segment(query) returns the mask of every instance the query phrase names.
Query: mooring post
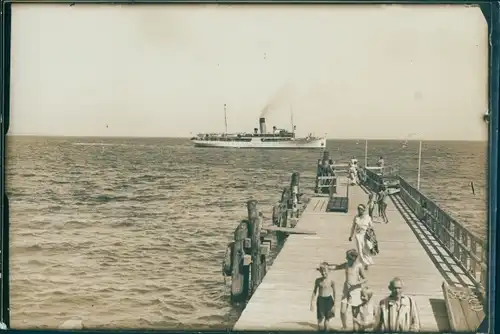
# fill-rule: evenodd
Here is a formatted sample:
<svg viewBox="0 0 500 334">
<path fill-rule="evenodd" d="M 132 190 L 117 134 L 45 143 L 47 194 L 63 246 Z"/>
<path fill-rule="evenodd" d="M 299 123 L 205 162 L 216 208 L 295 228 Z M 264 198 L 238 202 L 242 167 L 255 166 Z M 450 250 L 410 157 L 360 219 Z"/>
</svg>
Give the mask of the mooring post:
<svg viewBox="0 0 500 334">
<path fill-rule="evenodd" d="M 279 204 L 279 211 L 278 209 L 277 213 L 279 216 L 279 227 L 288 227 L 288 203 L 290 195 L 290 188 L 288 187 L 284 187 L 282 193 L 281 200 Z M 277 242 L 281 244 L 285 239 L 287 237 L 280 231 L 276 231 Z"/>
<path fill-rule="evenodd" d="M 286 202 L 288 197 L 288 193 L 289 189 L 286 187 L 284 187 L 282 193 L 281 199 L 281 203 L 285 203 Z"/>
<path fill-rule="evenodd" d="M 248 269 L 248 265 L 245 266 L 245 240 L 248 234 L 248 227 L 246 221 L 244 221 L 239 224 L 234 233 L 234 241 L 232 263 L 232 274 L 231 297 L 233 301 L 243 301 L 247 296 L 248 276 Z"/>
<path fill-rule="evenodd" d="M 251 272 L 250 276 L 251 282 L 251 294 L 255 291 L 261 280 L 261 255 L 260 250 L 261 242 L 260 238 L 262 221 L 259 216 L 257 208 L 257 203 L 254 199 L 247 202 L 248 218 L 248 236 L 251 241 Z"/>
<path fill-rule="evenodd" d="M 272 220 L 272 224 L 275 226 L 280 226 L 281 216 L 281 203 L 279 202 L 273 206 Z"/>
<path fill-rule="evenodd" d="M 322 174 L 322 166 L 321 159 L 318 159 L 317 170 L 316 178 L 315 182 L 315 186 L 314 191 L 315 193 L 319 193 L 319 181 L 318 176 L 319 178 Z"/>
<path fill-rule="evenodd" d="M 266 260 L 268 253 L 269 255 L 271 244 L 269 243 L 265 243 L 260 247 L 265 246 L 266 246 L 266 250 L 265 254 L 261 254 L 261 259 L 260 276 L 260 280 L 259 284 L 261 283 L 267 272 L 267 260 Z"/>
<path fill-rule="evenodd" d="M 281 221 L 281 227 L 287 227 L 288 225 L 288 212 L 290 199 L 291 195 L 290 194 L 290 188 L 288 187 L 284 187 L 281 200 L 281 205 L 282 209 L 281 216 L 282 214 Z"/>
<path fill-rule="evenodd" d="M 325 161 L 328 162 L 330 157 L 329 158 L 329 153 L 328 151 L 324 151 L 323 153 L 323 157 L 322 162 L 324 165 Z"/>
<path fill-rule="evenodd" d="M 261 241 L 260 248 L 260 254 L 261 260 L 259 285 L 261 283 L 265 276 L 267 272 L 267 258 L 270 254 L 271 249 L 272 245 L 272 239 L 270 236 L 266 236 L 267 232 L 261 231 L 261 235 L 260 240 Z"/>
<path fill-rule="evenodd" d="M 291 214 L 292 218 L 293 216 L 298 217 L 298 213 L 299 193 L 299 178 L 300 174 L 297 172 L 293 172 L 291 178 L 291 184 L 290 188 L 291 198 Z"/>
</svg>

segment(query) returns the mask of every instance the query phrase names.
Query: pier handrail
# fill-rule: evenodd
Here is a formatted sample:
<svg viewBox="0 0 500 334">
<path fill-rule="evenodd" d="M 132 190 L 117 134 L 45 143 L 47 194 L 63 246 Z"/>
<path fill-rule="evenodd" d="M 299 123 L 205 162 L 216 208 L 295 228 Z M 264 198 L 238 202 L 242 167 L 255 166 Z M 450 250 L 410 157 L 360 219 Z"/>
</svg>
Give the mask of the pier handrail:
<svg viewBox="0 0 500 334">
<path fill-rule="evenodd" d="M 372 191 L 378 191 L 379 187 L 384 184 L 384 178 L 399 178 L 398 174 L 397 174 L 399 170 L 398 166 L 394 166 L 376 167 L 370 167 L 366 166 L 368 167 L 363 167 L 366 178 L 363 183 Z M 378 171 L 379 173 L 375 172 Z"/>
<path fill-rule="evenodd" d="M 380 167 L 370 167 L 364 168 L 366 175 L 365 186 L 373 191 L 378 190 L 380 185 L 384 184 L 384 180 L 388 178 L 396 178 L 398 182 L 399 193 L 401 197 L 415 215 L 424 223 L 426 227 L 446 250 L 469 277 L 484 299 L 487 275 L 487 260 L 486 243 L 451 216 L 431 200 L 397 174 L 396 169 L 391 166 L 387 166 L 389 173 L 378 174 L 374 170 L 380 170 Z"/>
<path fill-rule="evenodd" d="M 486 243 L 465 227 L 443 210 L 439 206 L 408 183 L 403 178 L 399 177 L 400 189 L 400 196 L 413 212 L 420 219 L 465 272 L 468 273 L 469 277 L 476 286 L 484 299 L 485 291 L 487 275 L 487 266 Z"/>
<path fill-rule="evenodd" d="M 364 166 L 364 169 L 372 172 L 378 175 L 391 175 L 395 174 L 399 172 L 399 166 L 395 165 L 391 165 L 382 167 L 376 166 Z"/>
</svg>

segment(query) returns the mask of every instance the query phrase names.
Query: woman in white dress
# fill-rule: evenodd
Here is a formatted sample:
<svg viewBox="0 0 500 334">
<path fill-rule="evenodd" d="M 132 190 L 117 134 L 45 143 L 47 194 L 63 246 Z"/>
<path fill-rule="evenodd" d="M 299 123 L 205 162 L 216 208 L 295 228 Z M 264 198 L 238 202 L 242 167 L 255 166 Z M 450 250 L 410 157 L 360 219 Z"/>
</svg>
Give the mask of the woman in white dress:
<svg viewBox="0 0 500 334">
<path fill-rule="evenodd" d="M 359 256 L 359 260 L 365 267 L 365 269 L 368 269 L 368 266 L 373 265 L 373 259 L 371 253 L 371 248 L 366 241 L 365 237 L 367 229 L 372 227 L 372 221 L 371 217 L 367 214 L 366 210 L 366 206 L 364 204 L 360 204 L 357 209 L 359 213 L 354 217 L 350 235 L 349 240 L 351 242 L 354 236 L 355 242 Z"/>
<path fill-rule="evenodd" d="M 350 183 L 350 185 L 354 185 L 358 184 L 357 173 L 357 168 L 353 165 L 351 165 L 349 169 L 349 176 L 348 176 Z"/>
</svg>

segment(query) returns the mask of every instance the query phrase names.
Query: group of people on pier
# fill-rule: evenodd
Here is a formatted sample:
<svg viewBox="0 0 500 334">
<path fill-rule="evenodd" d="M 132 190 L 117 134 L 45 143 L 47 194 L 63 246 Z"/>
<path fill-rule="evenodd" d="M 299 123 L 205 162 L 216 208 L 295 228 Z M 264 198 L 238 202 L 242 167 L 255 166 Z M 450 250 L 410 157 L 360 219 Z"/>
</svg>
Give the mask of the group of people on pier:
<svg viewBox="0 0 500 334">
<path fill-rule="evenodd" d="M 386 211 L 387 209 L 387 203 L 389 195 L 387 189 L 384 185 L 381 185 L 378 192 L 369 194 L 367 206 L 368 208 L 368 215 L 373 222 L 375 218 L 375 208 L 377 208 L 378 213 L 378 217 L 382 218 L 384 223 L 389 223 Z"/>
<path fill-rule="evenodd" d="M 381 217 L 384 223 L 388 223 L 389 221 L 386 213 L 388 196 L 389 196 L 388 190 L 384 184 L 378 185 L 378 191 L 374 193 L 370 193 L 368 199 L 367 205 L 368 209 L 368 214 L 373 221 L 375 217 L 375 209 L 378 208 L 378 216 Z M 349 171 L 350 170 L 351 185 L 354 184 L 365 184 L 367 176 L 363 169 L 359 168 L 357 164 L 357 160 L 353 157 L 351 160 Z M 380 173 L 383 173 L 384 164 L 384 160 L 382 156 L 381 156 L 376 165 L 380 168 Z"/>
<path fill-rule="evenodd" d="M 377 194 L 369 194 L 368 205 L 360 204 L 357 208 L 357 214 L 354 218 L 348 241 L 354 241 L 356 248 L 351 249 L 346 252 L 344 263 L 336 265 L 323 261 L 318 268 L 321 276 L 315 280 L 311 303 L 311 310 L 316 310 L 318 325 L 318 330 L 329 330 L 329 323 L 336 313 L 336 294 L 335 283 L 329 275 L 329 271 L 336 270 L 345 270 L 345 279 L 341 293 L 340 308 L 340 315 L 343 331 L 348 330 L 347 318 L 349 309 L 351 309 L 353 322 L 352 331 L 419 331 L 420 325 L 417 306 L 412 298 L 403 294 L 403 280 L 397 276 L 388 283 L 389 296 L 383 299 L 377 305 L 373 300 L 373 293 L 368 283 L 368 269 L 374 264 L 373 257 L 379 253 L 378 244 L 373 226 L 374 210 L 377 205 L 379 216 L 383 218 L 384 222 L 388 223 L 386 212 L 388 195 L 386 189 L 382 186 Z"/>
</svg>

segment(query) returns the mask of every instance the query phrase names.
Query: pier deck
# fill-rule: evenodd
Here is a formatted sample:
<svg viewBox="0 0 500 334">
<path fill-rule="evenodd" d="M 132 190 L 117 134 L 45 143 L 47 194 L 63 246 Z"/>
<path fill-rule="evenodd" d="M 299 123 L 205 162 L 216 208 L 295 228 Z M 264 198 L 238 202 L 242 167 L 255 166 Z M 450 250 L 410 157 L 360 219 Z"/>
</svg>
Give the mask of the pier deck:
<svg viewBox="0 0 500 334">
<path fill-rule="evenodd" d="M 367 193 L 357 185 L 349 188 L 349 213 L 326 213 L 328 198 L 316 196 L 311 199 L 299 220 L 297 228 L 316 231 L 318 235 L 290 235 L 281 251 L 235 325 L 234 330 L 309 330 L 317 328 L 316 314 L 309 309 L 313 283 L 320 273 L 315 269 L 323 259 L 336 265 L 345 262 L 345 253 L 348 249 L 355 248 L 354 242 L 348 242 L 351 225 L 358 204 L 367 202 Z M 367 271 L 368 284 L 372 289 L 376 303 L 388 295 L 388 283 L 396 275 L 404 280 L 404 292 L 414 298 L 418 307 L 422 331 L 448 331 L 450 327 L 441 285 L 442 281 L 455 282 L 464 285 L 472 284 L 448 258 L 445 251 L 435 244 L 431 236 L 419 228 L 418 220 L 404 206 L 404 202 L 396 200 L 399 195 L 394 195 L 388 205 L 387 212 L 389 224 L 380 223 L 376 217 L 374 226 L 379 244 L 380 254 L 374 257 L 375 264 Z M 344 271 L 333 271 L 329 273 L 336 283 L 336 301 L 340 302 L 344 277 Z M 329 322 L 332 329 L 341 329 L 340 305 L 336 304 L 336 317 Z M 348 323 L 351 327 L 352 321 L 349 316 Z"/>
</svg>

